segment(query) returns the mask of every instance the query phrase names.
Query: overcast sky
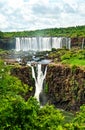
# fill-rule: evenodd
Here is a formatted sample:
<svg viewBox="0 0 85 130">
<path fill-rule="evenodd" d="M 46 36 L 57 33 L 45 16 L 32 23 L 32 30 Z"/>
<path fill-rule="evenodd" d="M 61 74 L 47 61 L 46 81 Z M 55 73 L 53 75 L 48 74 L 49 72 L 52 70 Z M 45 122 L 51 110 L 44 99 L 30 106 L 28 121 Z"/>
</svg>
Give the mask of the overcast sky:
<svg viewBox="0 0 85 130">
<path fill-rule="evenodd" d="M 6 31 L 4 32 L 11 31 L 15 31 L 32 30 L 48 28 L 61 27 L 66 27 L 80 25 L 85 25 L 85 0 L 0 0 L 0 31 Z"/>
</svg>

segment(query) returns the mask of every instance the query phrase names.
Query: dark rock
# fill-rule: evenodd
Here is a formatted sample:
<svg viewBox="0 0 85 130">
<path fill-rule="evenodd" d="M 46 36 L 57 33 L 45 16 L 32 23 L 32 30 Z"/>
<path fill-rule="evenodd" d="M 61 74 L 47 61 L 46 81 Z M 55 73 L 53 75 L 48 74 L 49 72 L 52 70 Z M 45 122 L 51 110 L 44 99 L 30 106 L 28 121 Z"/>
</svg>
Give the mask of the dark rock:
<svg viewBox="0 0 85 130">
<path fill-rule="evenodd" d="M 48 91 L 47 96 L 48 94 L 48 101 L 52 104 L 56 105 L 57 107 L 62 108 L 66 110 L 78 111 L 81 105 L 83 105 L 85 102 L 85 85 L 84 70 L 82 70 L 82 69 L 78 67 L 76 68 L 74 74 L 72 71 L 71 67 L 62 65 L 57 65 L 54 64 L 50 65 L 49 64 L 46 78 L 46 83 L 47 83 L 49 88 Z"/>
</svg>

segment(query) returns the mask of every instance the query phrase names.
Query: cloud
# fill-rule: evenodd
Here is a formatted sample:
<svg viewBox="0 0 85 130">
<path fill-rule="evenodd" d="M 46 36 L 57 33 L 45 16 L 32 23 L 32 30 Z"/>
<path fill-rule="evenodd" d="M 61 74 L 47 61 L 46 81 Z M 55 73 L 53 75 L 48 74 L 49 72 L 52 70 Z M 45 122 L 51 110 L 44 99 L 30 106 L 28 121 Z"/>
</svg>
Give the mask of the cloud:
<svg viewBox="0 0 85 130">
<path fill-rule="evenodd" d="M 79 25 L 84 25 L 85 23 L 85 18 L 84 20 L 85 15 L 84 11 L 85 7 L 85 1 L 83 0 L 79 1 L 81 0 L 61 0 L 0 0 L 0 30 L 3 31 L 14 31 L 27 30 L 31 30 L 47 28 L 62 27 L 72 26 Z"/>
</svg>

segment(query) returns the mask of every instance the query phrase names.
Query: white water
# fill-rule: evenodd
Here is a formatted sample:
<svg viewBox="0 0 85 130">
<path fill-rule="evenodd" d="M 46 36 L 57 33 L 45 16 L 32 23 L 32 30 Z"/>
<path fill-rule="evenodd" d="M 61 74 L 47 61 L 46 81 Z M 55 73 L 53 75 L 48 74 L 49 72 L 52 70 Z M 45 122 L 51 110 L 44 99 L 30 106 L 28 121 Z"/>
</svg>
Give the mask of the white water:
<svg viewBox="0 0 85 130">
<path fill-rule="evenodd" d="M 70 38 L 66 38 L 66 48 L 71 49 L 71 39 Z"/>
<path fill-rule="evenodd" d="M 16 38 L 16 51 L 20 51 L 20 38 Z"/>
<path fill-rule="evenodd" d="M 27 37 L 23 37 L 21 38 L 17 37 L 16 40 L 16 51 L 21 51 L 19 50 L 26 51 L 49 51 L 53 48 L 57 48 L 55 49 L 62 48 L 64 46 L 66 46 L 66 48 L 70 49 L 71 42 L 70 38 L 58 37 L 31 37 L 33 38 Z"/>
<path fill-rule="evenodd" d="M 42 40 L 42 51 L 44 51 L 49 50 L 49 52 L 52 48 L 51 43 L 51 37 L 43 37 Z"/>
<path fill-rule="evenodd" d="M 52 48 L 61 48 L 66 47 L 68 49 L 72 48 L 71 47 L 71 39 L 70 38 L 62 37 L 53 37 L 52 40 Z"/>
<path fill-rule="evenodd" d="M 68 44 L 67 48 L 70 49 L 71 49 L 71 39 L 69 37 L 68 40 L 67 44 Z"/>
<path fill-rule="evenodd" d="M 43 89 L 43 83 L 46 76 L 47 69 L 47 65 L 45 68 L 44 74 L 42 70 L 42 65 L 40 64 L 36 64 L 36 70 L 37 72 L 35 72 L 34 67 L 35 66 L 31 66 L 32 68 L 32 75 L 35 81 L 35 92 L 34 97 L 38 100 L 36 101 L 41 102 L 39 100 L 39 96 Z M 36 73 L 37 73 L 37 75 L 36 77 L 35 74 Z"/>
<path fill-rule="evenodd" d="M 61 37 L 57 38 L 59 37 L 53 37 L 52 40 L 52 48 L 62 48 L 62 38 Z"/>
<path fill-rule="evenodd" d="M 84 49 L 84 45 L 85 39 L 83 37 L 82 42 L 82 49 Z"/>
</svg>

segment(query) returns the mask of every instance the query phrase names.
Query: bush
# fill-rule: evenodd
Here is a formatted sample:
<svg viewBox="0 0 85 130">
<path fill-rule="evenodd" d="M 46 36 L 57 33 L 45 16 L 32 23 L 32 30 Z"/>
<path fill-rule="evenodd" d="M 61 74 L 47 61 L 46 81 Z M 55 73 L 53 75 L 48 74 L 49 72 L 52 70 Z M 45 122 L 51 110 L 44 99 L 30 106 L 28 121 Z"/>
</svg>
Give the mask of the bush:
<svg viewBox="0 0 85 130">
<path fill-rule="evenodd" d="M 56 129 L 64 130 L 60 128 L 63 128 L 62 125 L 64 118 L 61 112 L 53 107 L 54 106 L 49 106 L 47 105 L 42 108 L 40 108 L 38 103 L 35 98 L 33 98 L 31 97 L 26 103 L 24 100 L 21 96 L 17 95 L 15 96 L 13 96 L 9 99 L 2 99 L 0 102 L 0 129 L 3 130 L 7 129 L 8 130 L 39 130 L 37 129 L 42 130 L 58 130 Z"/>
<path fill-rule="evenodd" d="M 38 105 L 36 100 L 34 98 L 30 98 L 27 103 L 26 101 L 25 103 L 24 99 L 19 96 L 14 96 L 16 97 L 11 97 L 11 99 L 7 100 L 9 99 L 3 99 L 1 103 L 0 101 L 0 129 L 5 130 L 3 129 L 12 130 L 17 130 L 15 129 L 19 130 L 17 129 L 24 130 L 34 130 L 35 124 L 36 123 L 37 111 L 39 109 L 39 105 Z M 1 104 L 3 102 L 2 106 L 1 108 Z"/>
<path fill-rule="evenodd" d="M 80 112 L 77 113 L 77 115 L 73 121 L 73 124 L 74 128 L 80 129 L 81 130 L 85 130 L 85 105 L 84 105 L 80 107 Z"/>
<path fill-rule="evenodd" d="M 60 128 L 63 128 L 63 125 L 64 117 L 61 112 L 57 109 L 54 108 L 54 106 L 49 106 L 47 105 L 43 107 L 43 109 L 42 107 L 38 113 L 37 122 L 38 120 L 38 125 L 37 125 L 39 130 L 58 130 L 56 129 L 60 130 L 58 129 Z M 61 130 L 63 129 L 60 129 Z"/>
<path fill-rule="evenodd" d="M 80 107 L 80 112 L 78 112 L 76 116 L 71 123 L 67 124 L 65 124 L 65 126 L 66 130 L 85 130 L 85 105 L 84 105 Z"/>
<path fill-rule="evenodd" d="M 68 53 L 64 54 L 62 57 L 61 55 L 61 60 L 63 60 L 70 59 L 71 55 L 70 53 Z"/>
</svg>

